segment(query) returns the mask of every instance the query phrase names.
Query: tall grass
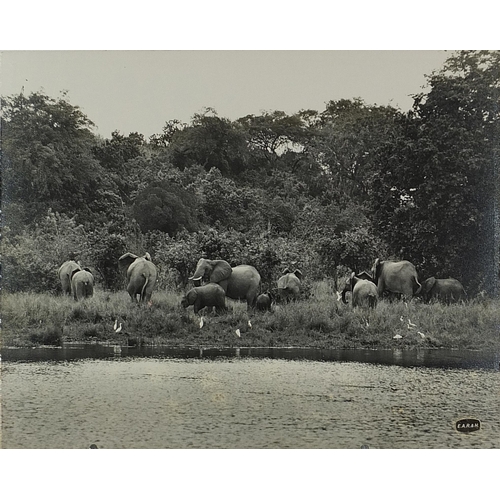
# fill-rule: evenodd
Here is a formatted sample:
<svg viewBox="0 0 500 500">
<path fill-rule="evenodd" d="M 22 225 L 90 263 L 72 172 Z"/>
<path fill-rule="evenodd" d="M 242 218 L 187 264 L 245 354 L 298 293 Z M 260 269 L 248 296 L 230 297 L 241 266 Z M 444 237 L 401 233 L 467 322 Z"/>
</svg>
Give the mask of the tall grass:
<svg viewBox="0 0 500 500">
<path fill-rule="evenodd" d="M 228 312 L 219 316 L 205 310 L 195 316 L 191 308 L 183 309 L 180 304 L 181 295 L 177 292 L 161 291 L 154 292 L 151 305 L 132 304 L 126 292 L 111 293 L 97 290 L 92 298 L 77 303 L 69 297 L 30 293 L 3 294 L 2 301 L 3 328 L 2 346 L 13 346 L 48 344 L 57 345 L 64 341 L 96 341 L 131 342 L 177 346 L 195 345 L 234 346 L 302 346 L 328 348 L 399 348 L 438 347 L 493 350 L 498 350 L 500 345 L 500 302 L 494 300 L 451 305 L 393 302 L 379 301 L 375 310 L 353 308 L 338 301 L 334 292 L 326 282 L 319 282 L 312 285 L 309 299 L 286 304 L 276 305 L 271 312 L 247 311 L 246 303 L 227 300 Z M 115 321 L 122 324 L 122 332 L 116 333 L 114 329 Z M 201 315 L 204 323 L 200 329 Z"/>
</svg>

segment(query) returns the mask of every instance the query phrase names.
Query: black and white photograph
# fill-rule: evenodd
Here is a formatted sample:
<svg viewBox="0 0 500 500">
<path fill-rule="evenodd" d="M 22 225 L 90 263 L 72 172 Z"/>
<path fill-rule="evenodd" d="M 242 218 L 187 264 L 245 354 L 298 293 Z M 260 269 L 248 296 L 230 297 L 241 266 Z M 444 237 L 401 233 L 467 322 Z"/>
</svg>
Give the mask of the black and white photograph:
<svg viewBox="0 0 500 500">
<path fill-rule="evenodd" d="M 500 95 L 500 50 L 444 50 L 200 50 L 2 50 L 1 55 L 2 230 L 1 253 L 1 449 L 6 450 L 102 450 L 361 450 L 497 449 L 500 445 L 500 215 L 499 211 Z"/>
</svg>

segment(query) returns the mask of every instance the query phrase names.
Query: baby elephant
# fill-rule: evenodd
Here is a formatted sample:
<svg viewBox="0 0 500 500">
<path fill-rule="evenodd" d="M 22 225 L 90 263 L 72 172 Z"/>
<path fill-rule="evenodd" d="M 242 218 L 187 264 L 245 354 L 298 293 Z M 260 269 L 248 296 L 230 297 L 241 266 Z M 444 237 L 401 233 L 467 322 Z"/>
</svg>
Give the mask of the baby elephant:
<svg viewBox="0 0 500 500">
<path fill-rule="evenodd" d="M 434 276 L 423 281 L 420 287 L 416 292 L 415 295 L 420 296 L 427 302 L 438 300 L 447 304 L 455 303 L 466 299 L 467 295 L 461 283 L 457 280 L 453 278 L 443 279 L 436 279 Z"/>
<path fill-rule="evenodd" d="M 210 283 L 205 285 L 193 288 L 187 292 L 181 301 L 181 305 L 186 308 L 192 305 L 195 314 L 203 308 L 208 307 L 211 309 L 215 307 L 217 313 L 223 312 L 226 310 L 224 289 L 216 283 Z"/>
<path fill-rule="evenodd" d="M 71 276 L 71 289 L 74 300 L 80 300 L 86 298 L 92 297 L 93 295 L 94 278 L 89 268 L 85 268 L 81 270 L 75 269 Z"/>
<path fill-rule="evenodd" d="M 360 306 L 375 308 L 377 304 L 378 296 L 377 286 L 371 281 L 363 279 L 356 277 L 354 271 L 351 276 L 352 302 L 353 307 Z"/>
<path fill-rule="evenodd" d="M 272 301 L 270 296 L 267 292 L 262 294 L 258 295 L 256 299 L 256 309 L 260 311 L 270 311 L 271 309 L 271 303 Z"/>
</svg>

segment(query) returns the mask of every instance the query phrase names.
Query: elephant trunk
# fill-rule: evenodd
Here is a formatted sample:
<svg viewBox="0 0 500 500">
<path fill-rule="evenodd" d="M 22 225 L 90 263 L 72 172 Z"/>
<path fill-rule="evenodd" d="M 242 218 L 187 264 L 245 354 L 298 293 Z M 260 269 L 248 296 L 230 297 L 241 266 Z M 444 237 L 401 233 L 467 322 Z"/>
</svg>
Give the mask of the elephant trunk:
<svg viewBox="0 0 500 500">
<path fill-rule="evenodd" d="M 194 273 L 192 277 L 189 278 L 189 280 L 195 281 L 200 280 L 204 277 L 205 273 L 205 269 L 201 266 L 198 266 Z"/>
<path fill-rule="evenodd" d="M 347 287 L 344 287 L 343 291 L 342 292 L 342 301 L 345 305 L 346 304 L 348 303 L 346 298 L 346 294 L 348 291 L 352 291 Z"/>
</svg>

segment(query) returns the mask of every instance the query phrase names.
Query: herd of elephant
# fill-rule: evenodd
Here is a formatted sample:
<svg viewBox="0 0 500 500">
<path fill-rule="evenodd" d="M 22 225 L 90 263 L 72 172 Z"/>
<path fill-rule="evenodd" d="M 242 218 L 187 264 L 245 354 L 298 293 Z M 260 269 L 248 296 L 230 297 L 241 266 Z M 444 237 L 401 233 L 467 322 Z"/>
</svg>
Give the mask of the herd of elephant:
<svg viewBox="0 0 500 500">
<path fill-rule="evenodd" d="M 467 295 L 463 286 L 457 279 L 453 278 L 438 279 L 434 277 L 427 278 L 420 284 L 415 266 L 407 260 L 395 261 L 383 261 L 377 258 L 370 272 L 364 271 L 358 274 L 353 272 L 346 282 L 341 295 L 342 301 L 346 303 L 346 293 L 351 291 L 353 307 L 360 306 L 365 306 L 374 308 L 377 304 L 379 297 L 386 296 L 390 298 L 399 297 L 409 300 L 413 297 L 421 297 L 425 302 L 438 301 L 449 304 L 465 300 Z"/>
<path fill-rule="evenodd" d="M 246 300 L 248 307 L 263 311 L 270 310 L 273 302 L 295 300 L 300 297 L 302 274 L 298 269 L 292 272 L 287 268 L 277 282 L 277 287 L 265 293 L 261 293 L 261 276 L 255 267 L 244 264 L 233 267 L 226 261 L 201 258 L 198 262 L 194 274 L 189 279 L 195 285 L 182 298 L 181 303 L 184 309 L 192 305 L 195 313 L 206 307 L 221 312 L 226 310 L 226 297 L 237 300 Z M 347 291 L 352 293 L 352 307 L 376 307 L 379 298 L 385 295 L 402 297 L 408 301 L 415 296 L 421 297 L 424 301 L 439 300 L 446 303 L 458 302 L 466 299 L 466 293 L 461 283 L 454 278 L 438 279 L 431 277 L 420 283 L 415 267 L 410 261 L 383 261 L 377 258 L 370 272 L 352 273 L 339 297 L 345 304 Z M 127 252 L 118 259 L 119 269 L 126 273 L 127 283 L 127 291 L 133 302 L 150 303 L 157 279 L 157 269 L 148 252 L 141 257 Z M 58 273 L 63 293 L 70 294 L 77 300 L 93 296 L 94 280 L 91 270 L 70 259 L 59 268 Z"/>
</svg>

